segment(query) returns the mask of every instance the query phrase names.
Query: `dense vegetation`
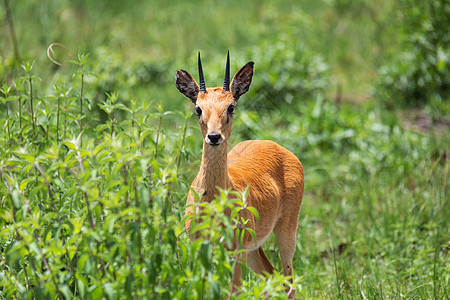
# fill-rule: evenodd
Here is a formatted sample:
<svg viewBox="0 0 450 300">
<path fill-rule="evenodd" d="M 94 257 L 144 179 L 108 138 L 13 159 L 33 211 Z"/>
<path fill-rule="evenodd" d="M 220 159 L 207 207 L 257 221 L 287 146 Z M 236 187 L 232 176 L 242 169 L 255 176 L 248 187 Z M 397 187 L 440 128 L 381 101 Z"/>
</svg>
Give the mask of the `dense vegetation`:
<svg viewBox="0 0 450 300">
<path fill-rule="evenodd" d="M 325 1 L 237 1 L 202 3 L 198 1 L 57 1 L 4 1 L 0 11 L 5 23 L 0 71 L 0 299 L 62 298 L 97 299 L 148 299 L 285 298 L 286 278 L 277 273 L 266 279 L 245 271 L 243 291 L 233 296 L 228 291 L 236 254 L 225 247 L 235 229 L 246 225 L 239 215 L 245 207 L 245 191 L 241 195 L 230 221 L 222 213 L 230 204 L 225 190 L 216 201 L 203 207 L 204 219 L 193 227 L 203 233 L 203 238 L 191 243 L 184 229 L 184 202 L 201 157 L 201 135 L 192 112 L 191 102 L 179 94 L 174 84 L 175 70 L 183 68 L 196 75 L 196 52 L 202 51 L 207 86 L 221 85 L 227 48 L 231 50 L 232 72 L 249 60 L 255 61 L 255 74 L 249 93 L 238 102 L 231 145 L 245 139 L 271 139 L 294 152 L 304 165 L 306 185 L 294 262 L 294 285 L 298 298 L 384 298 L 447 299 L 450 292 L 450 209 L 448 201 L 449 89 L 449 4 L 444 0 L 358 1 L 337 0 Z M 275 237 L 270 237 L 263 247 L 277 270 L 281 270 Z M 412 111 L 426 121 L 427 126 L 409 117 Z"/>
</svg>

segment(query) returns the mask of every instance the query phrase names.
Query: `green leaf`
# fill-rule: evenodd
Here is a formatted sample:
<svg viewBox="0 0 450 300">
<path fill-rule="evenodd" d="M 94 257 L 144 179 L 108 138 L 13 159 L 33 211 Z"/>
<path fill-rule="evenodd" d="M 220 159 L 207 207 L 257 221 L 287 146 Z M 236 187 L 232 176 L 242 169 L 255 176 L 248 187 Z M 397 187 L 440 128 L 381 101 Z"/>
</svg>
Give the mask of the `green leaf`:
<svg viewBox="0 0 450 300">
<path fill-rule="evenodd" d="M 139 214 L 140 210 L 138 208 L 130 207 L 124 210 L 120 213 L 120 216 L 134 216 Z"/>
<path fill-rule="evenodd" d="M 38 244 L 36 242 L 32 242 L 28 245 L 31 251 L 35 253 L 32 254 L 34 255 L 39 258 L 40 258 L 40 250 Z"/>
<path fill-rule="evenodd" d="M 70 289 L 68 285 L 59 285 L 59 289 L 66 299 L 73 299 L 73 294 L 72 294 Z"/>
<path fill-rule="evenodd" d="M 16 208 L 20 208 L 21 206 L 20 198 L 19 193 L 19 191 L 15 189 L 11 192 L 11 195 L 14 205 Z"/>
<path fill-rule="evenodd" d="M 80 271 L 79 269 L 75 275 L 75 276 L 77 279 L 77 284 L 78 290 L 80 297 L 80 299 L 85 299 L 86 291 L 86 287 L 88 286 L 88 282 L 87 279 L 82 276 Z"/>
<path fill-rule="evenodd" d="M 29 182 L 33 181 L 35 179 L 31 177 L 24 179 L 21 183 L 19 187 L 20 191 L 23 192 L 27 186 Z"/>
<path fill-rule="evenodd" d="M 250 236 L 252 236 L 255 243 L 255 246 L 257 246 L 257 242 L 256 235 L 253 229 L 246 227 L 245 230 L 246 231 L 252 235 Z"/>
<path fill-rule="evenodd" d="M 200 256 L 200 260 L 205 269 L 209 269 L 210 265 L 211 257 L 211 251 L 212 251 L 211 247 L 211 243 L 208 241 L 203 241 L 200 247 L 199 256 Z"/>
<path fill-rule="evenodd" d="M 24 160 L 28 162 L 33 163 L 35 162 L 35 157 L 33 155 L 27 154 L 20 154 L 20 157 L 24 159 Z"/>
<path fill-rule="evenodd" d="M 116 220 L 117 220 L 118 216 L 116 215 L 111 215 L 106 219 L 105 224 L 107 226 L 109 234 L 110 233 L 112 233 L 114 229 L 114 225 Z"/>
<path fill-rule="evenodd" d="M 257 212 L 256 208 L 252 207 L 247 207 L 246 209 L 252 213 L 256 218 L 259 223 L 260 219 L 258 211 Z"/>
<path fill-rule="evenodd" d="M 108 282 L 108 283 L 103 284 L 103 289 L 105 293 L 107 296 L 107 298 L 112 300 L 115 299 L 115 294 L 113 286 L 113 284 Z"/>
<path fill-rule="evenodd" d="M 75 144 L 74 144 L 70 142 L 63 142 L 62 144 L 64 145 L 68 148 L 72 150 L 75 150 L 76 148 Z"/>
<path fill-rule="evenodd" d="M 80 233 L 82 227 L 85 219 L 85 217 L 79 217 L 77 218 L 73 218 L 70 220 L 74 228 L 73 231 L 74 234 L 76 234 Z"/>
<path fill-rule="evenodd" d="M 82 272 L 84 270 L 84 266 L 86 261 L 89 257 L 89 255 L 87 254 L 83 254 L 78 260 L 78 271 L 76 272 Z"/>
</svg>

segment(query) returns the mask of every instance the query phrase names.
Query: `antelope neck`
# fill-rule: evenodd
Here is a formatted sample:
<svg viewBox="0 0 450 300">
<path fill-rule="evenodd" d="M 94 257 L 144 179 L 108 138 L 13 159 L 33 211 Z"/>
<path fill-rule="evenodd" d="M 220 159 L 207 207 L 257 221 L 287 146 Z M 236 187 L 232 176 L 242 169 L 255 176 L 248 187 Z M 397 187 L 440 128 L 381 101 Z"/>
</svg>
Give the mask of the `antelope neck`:
<svg viewBox="0 0 450 300">
<path fill-rule="evenodd" d="M 213 146 L 203 143 L 202 160 L 198 177 L 200 180 L 199 189 L 206 191 L 201 201 L 204 202 L 211 202 L 219 193 L 216 188 L 217 187 L 224 189 L 231 187 L 231 183 L 228 176 L 227 165 L 227 141 L 224 141 L 220 146 Z"/>
</svg>

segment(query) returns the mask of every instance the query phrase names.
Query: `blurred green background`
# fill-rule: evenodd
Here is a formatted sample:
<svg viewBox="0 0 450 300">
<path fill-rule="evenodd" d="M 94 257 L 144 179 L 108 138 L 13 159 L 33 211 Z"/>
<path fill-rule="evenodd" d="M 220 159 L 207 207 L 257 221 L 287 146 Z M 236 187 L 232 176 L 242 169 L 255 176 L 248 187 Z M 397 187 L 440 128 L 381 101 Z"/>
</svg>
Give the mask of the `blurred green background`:
<svg viewBox="0 0 450 300">
<path fill-rule="evenodd" d="M 111 128 L 111 136 L 132 136 L 136 125 L 146 147 L 142 153 L 155 167 L 151 178 L 156 208 L 163 207 L 171 200 L 174 219 L 167 221 L 167 232 L 183 218 L 185 197 L 201 158 L 201 137 L 195 117 L 190 117 L 192 103 L 175 88 L 176 69 L 186 69 L 197 79 L 197 52 L 201 52 L 207 87 L 222 86 L 226 54 L 230 49 L 232 74 L 251 59 L 255 62 L 255 71 L 250 91 L 238 101 L 230 147 L 244 139 L 272 139 L 295 153 L 304 164 L 306 185 L 294 266 L 299 295 L 308 298 L 448 298 L 450 275 L 450 240 L 448 190 L 448 148 L 450 141 L 449 60 L 450 1 L 444 0 L 337 0 L 297 1 L 291 0 L 249 1 L 136 1 L 102 0 L 20 1 L 4 0 L 0 9 L 3 26 L 0 41 L 0 82 L 13 86 L 14 79 L 22 83 L 23 116 L 19 116 L 19 104 L 3 92 L 0 120 L 3 131 L 0 148 L 15 150 L 1 152 L 0 162 L 13 160 L 21 150 L 36 156 L 51 150 L 56 127 L 56 86 L 64 84 L 71 88 L 63 98 L 72 99 L 66 112 L 68 137 L 79 135 L 78 121 L 84 118 L 83 138 L 100 147 L 109 147 L 105 132 Z M 20 65 L 33 61 L 36 120 L 29 116 L 27 74 Z M 80 54 L 89 54 L 83 65 L 85 116 L 77 115 L 80 86 L 80 67 L 71 63 Z M 167 294 L 192 287 L 184 281 L 157 280 L 152 295 L 162 286 Z M 272 236 L 263 247 L 275 266 L 280 270 L 276 242 Z M 111 114 L 105 110 L 112 93 L 117 93 L 117 103 L 123 106 Z M 118 295 L 123 287 L 113 271 L 103 280 L 112 282 Z M 6 185 L 2 185 L 1 209 L 10 210 Z M 21 276 L 22 269 L 18 263 L 2 283 Z M 164 261 L 173 259 L 181 253 L 163 248 Z M 190 245 L 184 232 L 177 235 L 177 245 Z M 69 218 L 86 213 L 82 204 L 79 212 L 58 212 Z M 96 184 L 87 184 L 91 197 L 98 196 Z M 203 282 L 196 272 L 182 280 Z M 251 289 L 252 275 L 247 274 L 244 288 Z M 31 134 L 31 122 L 36 122 L 41 131 Z M 12 170 L 19 181 L 30 175 Z M 15 226 L 11 219 L 2 217 L 1 224 Z M 129 266 L 124 258 L 122 266 L 126 278 Z M 104 171 L 120 182 L 121 174 Z M 110 179 L 102 175 L 99 180 L 102 184 Z M 117 153 L 127 152 L 117 145 Z M 105 184 L 107 192 L 116 188 Z M 135 114 L 122 107 L 137 109 Z M 149 262 L 153 250 L 148 246 Z M 149 292 L 142 287 L 141 296 Z M 71 288 L 73 276 L 67 279 Z M 40 192 L 46 188 L 41 181 Z M 67 199 L 83 198 L 69 195 Z M 220 282 L 225 291 L 227 283 Z"/>
<path fill-rule="evenodd" d="M 256 80 L 264 74 L 261 64 L 270 69 L 286 64 L 283 51 L 290 52 L 293 62 L 314 57 L 301 58 L 309 51 L 322 57 L 323 68 L 330 70 L 330 84 L 326 85 L 326 91 L 331 97 L 338 93 L 345 94 L 345 98 L 357 102 L 367 99 L 379 67 L 391 57 L 393 53 L 400 50 L 401 31 L 399 19 L 392 1 L 181 1 L 11 1 L 10 5 L 19 44 L 18 49 L 22 60 L 30 59 L 36 60 L 40 70 L 50 77 L 55 76 L 55 68 L 46 57 L 47 47 L 52 43 L 63 43 L 68 51 L 55 47 L 55 59 L 64 62 L 67 58 L 67 53 L 88 53 L 107 69 L 119 65 L 121 70 L 104 70 L 104 73 L 125 72 L 124 68 L 142 68 L 149 73 L 144 75 L 157 77 L 164 85 L 143 79 L 147 97 L 159 97 L 160 93 L 178 103 L 179 97 L 167 90 L 177 91 L 165 85 L 172 83 L 176 68 L 185 68 L 196 74 L 196 52 L 201 51 L 203 55 L 208 85 L 220 85 L 226 51 L 230 49 L 232 66 L 235 70 L 249 60 L 254 60 L 256 64 Z M 12 53 L 10 39 L 3 38 L 3 67 Z M 269 62 L 262 60 L 281 45 L 283 49 Z M 116 74 L 108 74 L 113 82 Z"/>
<path fill-rule="evenodd" d="M 46 57 L 47 47 L 52 43 L 62 43 L 66 48 L 54 47 L 54 59 L 65 63 L 69 54 L 89 53 L 93 67 L 104 89 L 117 89 L 121 75 L 134 89 L 132 96 L 166 102 L 169 107 L 180 102 L 172 85 L 176 68 L 184 68 L 196 74 L 196 53 L 200 50 L 203 54 L 208 85 L 220 86 L 226 50 L 230 50 L 234 71 L 250 59 L 256 62 L 255 82 L 266 76 L 269 84 L 282 86 L 285 81 L 302 81 L 316 75 L 322 80 L 325 74 L 327 82 L 306 84 L 293 83 L 297 93 L 307 93 L 317 88 L 322 89 L 327 98 L 349 101 L 358 103 L 372 98 L 379 83 L 378 99 L 391 104 L 421 104 L 434 101 L 436 106 L 448 97 L 448 4 L 444 1 L 369 1 L 365 0 L 281 1 L 106 1 L 63 1 L 10 1 L 11 15 L 14 23 L 20 60 L 36 60 L 43 81 L 53 80 L 64 70 L 53 65 Z M 2 50 L 3 74 L 10 69 L 13 58 L 13 46 L 6 25 Z M 306 73 L 301 73 L 298 62 L 302 62 Z M 415 71 L 410 63 L 417 66 Z M 3 18 L 7 14 L 2 10 Z M 440 99 L 434 99 L 436 93 Z"/>
</svg>

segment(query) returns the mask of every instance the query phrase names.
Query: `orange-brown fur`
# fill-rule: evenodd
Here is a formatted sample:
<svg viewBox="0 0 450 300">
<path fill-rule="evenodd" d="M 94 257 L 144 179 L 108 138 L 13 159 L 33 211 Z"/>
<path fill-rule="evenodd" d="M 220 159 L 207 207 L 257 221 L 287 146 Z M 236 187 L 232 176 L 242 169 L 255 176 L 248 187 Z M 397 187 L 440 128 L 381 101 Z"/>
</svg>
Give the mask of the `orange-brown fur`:
<svg viewBox="0 0 450 300">
<path fill-rule="evenodd" d="M 241 192 L 250 184 L 250 189 L 247 201 L 248 205 L 254 207 L 259 212 L 260 222 L 251 214 L 245 214 L 250 219 L 246 226 L 252 228 L 256 235 L 256 246 L 251 235 L 245 234 L 242 248 L 249 250 L 241 256 L 241 261 L 247 259 L 249 266 L 257 273 L 267 272 L 272 273 L 274 269 L 263 250 L 261 246 L 273 230 L 277 238 L 284 273 L 287 277 L 292 275 L 292 261 L 296 246 L 296 235 L 304 188 L 304 179 L 303 168 L 299 160 L 290 151 L 271 141 L 245 141 L 238 144 L 227 154 L 228 146 L 228 139 L 232 131 L 232 115 L 227 113 L 227 109 L 230 104 L 235 105 L 241 94 L 234 89 L 233 83 L 242 84 L 242 80 L 235 80 L 239 71 L 231 83 L 231 91 L 222 92 L 222 88 L 209 88 L 206 93 L 198 93 L 193 101 L 202 111 L 199 121 L 203 138 L 203 145 L 202 160 L 199 173 L 192 183 L 191 188 L 194 192 L 202 196 L 201 201 L 212 201 L 218 193 L 216 187 L 227 189 L 231 188 L 236 191 Z M 233 280 L 233 287 L 241 286 L 241 267 L 237 263 Z M 190 190 L 187 200 L 186 215 L 192 214 L 192 206 L 195 202 L 194 194 Z M 212 133 L 220 134 L 220 145 L 211 145 L 207 137 Z M 186 227 L 189 234 L 191 230 L 191 218 L 186 221 Z M 250 69 L 244 71 L 251 72 L 250 79 L 253 72 L 253 63 Z M 295 291 L 291 292 L 289 297 L 294 299 Z M 189 83 L 192 78 L 182 77 Z M 241 69 L 249 68 L 248 64 Z"/>
</svg>

